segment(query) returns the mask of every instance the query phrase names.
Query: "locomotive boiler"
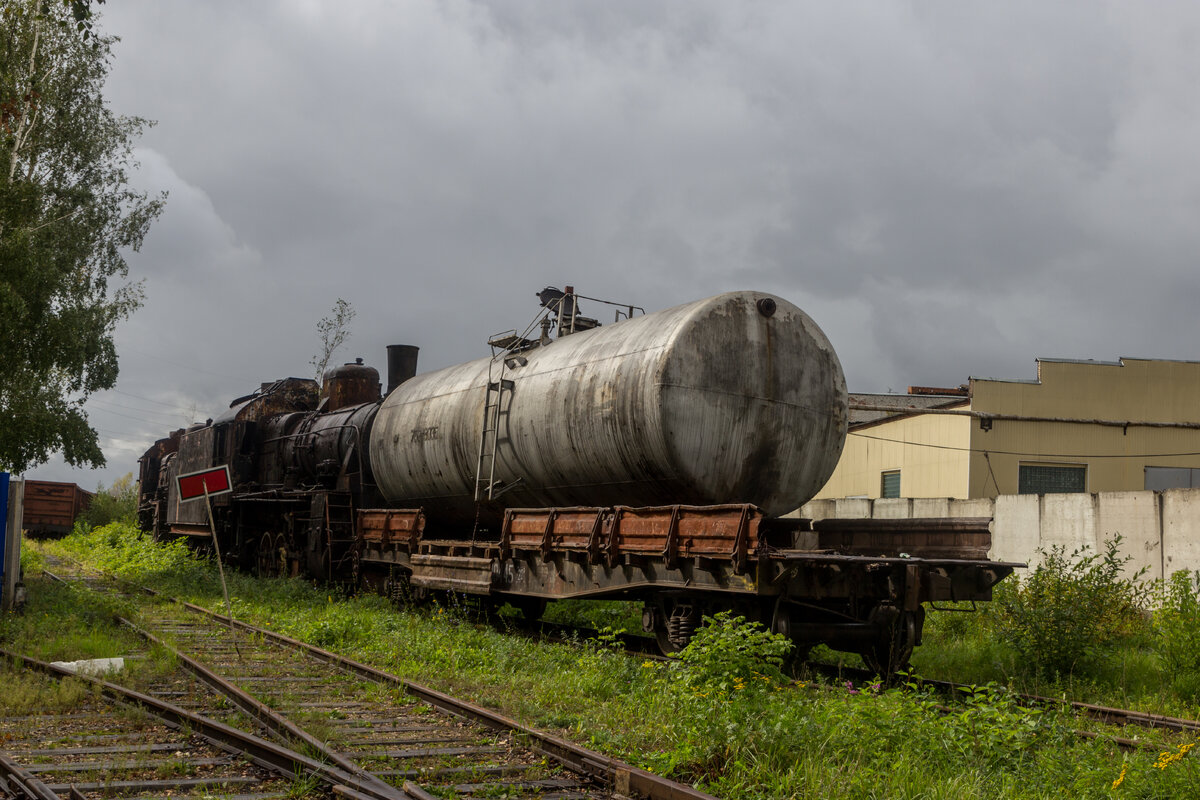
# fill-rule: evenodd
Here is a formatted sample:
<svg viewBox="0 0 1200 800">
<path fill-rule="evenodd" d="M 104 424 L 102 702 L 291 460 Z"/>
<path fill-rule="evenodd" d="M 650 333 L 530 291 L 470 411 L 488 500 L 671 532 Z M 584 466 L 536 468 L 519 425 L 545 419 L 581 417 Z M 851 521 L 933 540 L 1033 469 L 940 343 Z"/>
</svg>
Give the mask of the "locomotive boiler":
<svg viewBox="0 0 1200 800">
<path fill-rule="evenodd" d="M 359 362 L 328 370 L 321 383 L 295 377 L 264 384 L 209 422 L 172 433 L 141 458 L 141 524 L 161 537 L 186 536 L 202 544 L 210 529 L 204 505 L 178 502 L 174 477 L 216 465 L 229 464 L 235 492 L 213 500 L 213 524 L 224 554 L 263 575 L 299 574 L 366 585 L 400 596 L 419 597 L 436 590 L 464 593 L 488 604 L 510 603 L 535 618 L 548 601 L 565 598 L 621 598 L 643 601 L 643 624 L 667 652 L 685 645 L 705 614 L 733 608 L 806 646 L 820 642 L 861 653 L 883 671 L 903 662 L 920 637 L 925 604 L 942 600 L 982 600 L 1013 566 L 989 561 L 987 521 L 812 522 L 787 516 L 819 491 L 838 461 L 847 431 L 846 386 L 841 366 L 828 340 L 809 316 L 788 301 L 761 292 L 732 292 L 646 315 L 627 305 L 609 325 L 581 315 L 581 298 L 570 288 L 541 292 L 542 316 L 523 332 L 492 337 L 490 357 L 418 375 L 414 346 L 389 347 L 387 392 L 381 392 L 379 373 Z"/>
</svg>

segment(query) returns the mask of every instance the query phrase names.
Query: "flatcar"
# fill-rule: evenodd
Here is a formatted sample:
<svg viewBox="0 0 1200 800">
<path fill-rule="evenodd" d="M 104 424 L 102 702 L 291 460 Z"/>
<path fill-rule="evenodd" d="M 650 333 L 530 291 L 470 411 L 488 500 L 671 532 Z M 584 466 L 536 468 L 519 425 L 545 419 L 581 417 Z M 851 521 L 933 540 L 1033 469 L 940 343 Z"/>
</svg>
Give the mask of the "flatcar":
<svg viewBox="0 0 1200 800">
<path fill-rule="evenodd" d="M 883 672 L 905 662 L 920 638 L 927 603 L 984 600 L 1014 566 L 988 560 L 988 520 L 808 521 L 791 514 L 816 493 L 832 473 L 844 444 L 848 415 L 844 371 L 826 336 L 806 313 L 780 297 L 753 291 L 732 292 L 652 313 L 620 306 L 610 324 L 582 315 L 581 295 L 549 287 L 538 294 L 543 309 L 530 327 L 491 338 L 489 357 L 417 375 L 417 347 L 389 346 L 386 391 L 376 370 L 359 361 L 327 370 L 321 382 L 292 377 L 262 384 L 212 420 L 176 431 L 153 445 L 140 460 L 140 521 L 158 537 L 184 536 L 202 544 L 211 533 L 206 504 L 180 501 L 176 477 L 227 464 L 235 491 L 212 499 L 212 526 L 226 558 L 263 575 L 303 575 L 417 597 L 439 590 L 462 593 L 489 604 L 510 603 L 535 619 L 550 601 L 568 598 L 636 600 L 643 604 L 643 626 L 667 653 L 685 646 L 705 615 L 729 608 L 790 637 L 801 649 L 819 643 L 858 653 Z"/>
</svg>

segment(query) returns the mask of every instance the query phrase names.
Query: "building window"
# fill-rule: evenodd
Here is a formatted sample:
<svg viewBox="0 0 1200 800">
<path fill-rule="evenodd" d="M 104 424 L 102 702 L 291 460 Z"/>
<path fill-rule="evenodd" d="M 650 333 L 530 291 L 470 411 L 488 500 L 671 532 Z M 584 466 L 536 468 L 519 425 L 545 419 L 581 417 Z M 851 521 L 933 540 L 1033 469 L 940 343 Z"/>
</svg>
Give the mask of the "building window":
<svg viewBox="0 0 1200 800">
<path fill-rule="evenodd" d="M 900 498 L 900 485 L 901 475 L 900 470 L 890 470 L 881 473 L 881 485 L 880 498 Z"/>
<path fill-rule="evenodd" d="M 1079 493 L 1087 492 L 1086 465 L 1079 465 L 1019 464 L 1018 494 Z"/>
<path fill-rule="evenodd" d="M 1160 491 L 1173 488 L 1200 488 L 1200 469 L 1194 468 L 1160 467 L 1145 467 L 1144 489 Z"/>
</svg>

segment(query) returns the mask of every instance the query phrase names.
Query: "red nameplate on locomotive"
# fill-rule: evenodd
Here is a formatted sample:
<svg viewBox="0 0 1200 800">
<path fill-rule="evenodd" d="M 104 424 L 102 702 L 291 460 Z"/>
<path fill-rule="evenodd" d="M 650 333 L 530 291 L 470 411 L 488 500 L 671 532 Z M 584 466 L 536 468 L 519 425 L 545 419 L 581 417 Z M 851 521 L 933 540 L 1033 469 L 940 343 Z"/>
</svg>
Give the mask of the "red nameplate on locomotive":
<svg viewBox="0 0 1200 800">
<path fill-rule="evenodd" d="M 207 487 L 207 493 L 209 497 L 232 492 L 231 479 L 227 465 L 177 476 L 177 484 L 179 497 L 181 501 L 196 499 L 205 495 Z"/>
</svg>

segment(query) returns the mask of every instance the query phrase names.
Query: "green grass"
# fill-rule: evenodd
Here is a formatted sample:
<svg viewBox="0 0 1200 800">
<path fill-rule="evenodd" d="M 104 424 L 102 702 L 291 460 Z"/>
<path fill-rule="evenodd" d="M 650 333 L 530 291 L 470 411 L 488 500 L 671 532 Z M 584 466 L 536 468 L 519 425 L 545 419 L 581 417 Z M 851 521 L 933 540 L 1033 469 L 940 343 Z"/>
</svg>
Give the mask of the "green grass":
<svg viewBox="0 0 1200 800">
<path fill-rule="evenodd" d="M 1200 780 L 1197 757 L 1191 755 L 1157 770 L 1157 752 L 1122 753 L 1111 741 L 1078 739 L 1070 730 L 1083 723 L 1050 713 L 1033 715 L 1016 708 L 1004 690 L 991 687 L 947 715 L 936 707 L 945 700 L 903 690 L 849 692 L 825 687 L 787 685 L 768 675 L 739 680 L 708 662 L 661 664 L 628 657 L 597 641 L 583 647 L 541 643 L 478 625 L 451 604 L 399 610 L 377 596 L 346 597 L 300 580 L 260 580 L 228 572 L 234 615 L 384 668 L 403 677 L 488 706 L 536 727 L 557 731 L 581 743 L 728 798 L 959 798 L 1192 797 Z M 48 544 L 128 578 L 215 608 L 222 593 L 212 565 L 191 558 L 181 545 L 157 545 L 118 525 Z M 931 614 L 927 645 L 919 651 L 929 670 L 978 670 L 979 679 L 1005 676 L 1010 657 L 983 642 L 979 617 L 949 624 Z M 1145 731 L 1130 732 L 1171 751 L 1189 740 Z M 1126 763 L 1126 777 L 1116 791 L 1111 788 Z M 50 588 L 30 581 L 31 596 Z M 1146 669 L 1139 661 L 1126 666 L 1127 673 Z M 1117 673 L 1088 680 L 1118 680 Z"/>
</svg>

